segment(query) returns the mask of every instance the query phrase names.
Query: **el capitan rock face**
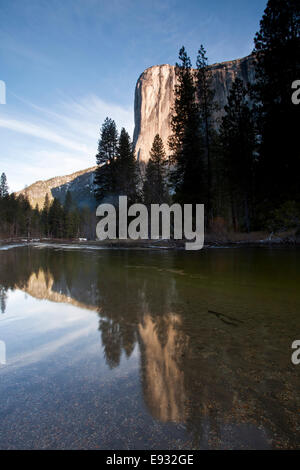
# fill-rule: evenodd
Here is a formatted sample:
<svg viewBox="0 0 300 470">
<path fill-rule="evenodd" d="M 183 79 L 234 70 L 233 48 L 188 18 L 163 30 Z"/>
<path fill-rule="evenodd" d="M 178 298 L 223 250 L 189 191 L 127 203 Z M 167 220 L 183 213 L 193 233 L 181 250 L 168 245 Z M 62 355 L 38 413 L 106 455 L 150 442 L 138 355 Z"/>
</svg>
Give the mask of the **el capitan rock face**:
<svg viewBox="0 0 300 470">
<path fill-rule="evenodd" d="M 170 118 L 174 100 L 174 90 L 176 82 L 175 67 L 170 65 L 158 65 L 146 69 L 140 76 L 136 84 L 134 112 L 135 116 L 135 126 L 133 140 L 137 157 L 140 162 L 148 162 L 149 154 L 155 136 L 158 132 L 163 141 L 165 149 L 168 155 L 168 139 L 171 134 Z M 93 179 L 96 166 L 69 175 L 61 176 L 44 181 L 39 181 L 17 193 L 27 195 L 30 203 L 34 208 L 36 204 L 42 209 L 46 194 L 48 194 L 50 202 L 56 196 L 63 204 L 66 193 L 69 189 L 74 200 L 79 207 L 88 206 L 93 210 L 96 206 L 94 191 Z M 212 71 L 213 81 L 212 85 L 215 90 L 215 99 L 219 105 L 221 114 L 226 102 L 233 80 L 237 77 L 241 78 L 246 83 L 254 81 L 254 56 L 248 56 L 244 58 L 212 65 L 209 67 Z"/>
<path fill-rule="evenodd" d="M 135 91 L 134 114 L 135 124 L 133 140 L 138 161 L 148 161 L 149 157 L 149 153 L 155 136 L 158 133 L 162 139 L 166 150 L 166 143 L 170 133 L 170 116 L 171 110 L 174 100 L 174 89 L 176 81 L 175 72 L 175 67 L 168 65 L 158 65 L 146 69 L 140 76 L 137 82 Z"/>
<path fill-rule="evenodd" d="M 136 84 L 134 109 L 135 119 L 135 126 L 133 140 L 138 160 L 142 162 L 147 162 L 149 158 L 149 154 L 154 138 L 157 133 L 161 136 L 167 153 L 168 153 L 167 139 L 171 134 L 171 128 L 170 124 L 171 112 L 174 102 L 174 90 L 176 82 L 175 66 L 167 65 L 158 65 L 146 69 L 140 76 Z M 245 83 L 253 83 L 254 79 L 254 75 L 253 56 L 248 56 L 244 58 L 212 65 L 210 67 L 212 74 L 212 85 L 215 91 L 215 99 L 222 111 L 227 102 L 227 97 L 233 81 L 237 77 L 241 78 Z"/>
</svg>

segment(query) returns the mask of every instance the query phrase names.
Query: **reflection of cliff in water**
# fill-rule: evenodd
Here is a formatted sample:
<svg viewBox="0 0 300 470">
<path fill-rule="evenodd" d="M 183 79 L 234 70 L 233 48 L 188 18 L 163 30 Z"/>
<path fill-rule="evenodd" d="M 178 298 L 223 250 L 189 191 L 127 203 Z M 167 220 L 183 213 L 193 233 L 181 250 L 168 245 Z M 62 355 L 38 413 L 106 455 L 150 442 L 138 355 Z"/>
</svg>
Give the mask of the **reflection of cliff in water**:
<svg viewBox="0 0 300 470">
<path fill-rule="evenodd" d="M 99 329 L 106 361 L 110 368 L 119 367 L 122 355 L 129 357 L 137 344 L 140 350 L 140 375 L 145 405 L 155 419 L 165 422 L 183 423 L 193 436 L 195 446 L 212 447 L 217 448 L 233 434 L 249 446 L 249 438 L 267 447 L 273 445 L 270 436 L 277 434 L 291 446 L 298 446 L 298 411 L 300 407 L 296 372 L 282 353 L 287 337 L 295 330 L 294 317 L 283 318 L 275 298 L 264 301 L 264 291 L 245 298 L 236 290 L 230 292 L 230 284 L 224 285 L 225 274 L 241 269 L 237 262 L 227 261 L 225 257 L 215 258 L 212 267 L 208 264 L 203 275 L 190 256 L 179 260 L 180 254 L 142 255 L 112 251 L 89 253 L 48 249 L 39 250 L 21 249 L 15 261 L 13 252 L 7 252 L 0 267 L 0 280 L 3 290 L 19 288 L 40 299 L 68 303 L 78 307 L 93 309 L 99 314 Z M 247 305 L 247 311 L 236 321 L 238 313 L 223 307 L 228 323 L 209 311 L 220 312 L 220 305 L 216 305 L 216 288 L 223 305 Z M 218 287 L 218 272 L 222 281 Z M 266 316 L 267 306 L 271 312 Z M 259 303 L 265 305 L 260 310 Z"/>
<path fill-rule="evenodd" d="M 33 249 L 29 247 L 24 247 L 17 250 L 9 250 L 5 253 L 1 253 L 0 276 L 0 284 L 4 290 L 17 288 L 26 292 L 36 298 L 63 303 L 69 303 L 79 307 L 97 310 L 97 291 L 95 279 L 97 278 L 96 274 L 93 270 L 93 265 L 87 265 L 87 263 L 82 263 L 82 258 L 78 253 L 70 252 L 56 251 L 52 249 Z"/>
<path fill-rule="evenodd" d="M 67 288 L 65 293 L 55 290 L 55 283 L 54 279 L 52 275 L 49 271 L 44 272 L 41 268 L 37 273 L 33 272 L 30 276 L 23 290 L 30 295 L 38 299 L 44 299 L 53 302 L 63 303 L 70 304 L 77 307 L 95 310 L 95 306 L 94 306 L 80 302 L 71 297 L 70 291 Z"/>
<path fill-rule="evenodd" d="M 181 319 L 178 315 L 174 314 L 165 315 L 160 321 L 164 323 L 165 331 L 165 337 L 163 342 L 160 340 L 156 322 L 148 313 L 139 325 L 139 330 L 141 354 L 141 366 L 142 382 L 145 400 L 152 416 L 161 421 L 166 422 L 170 421 L 177 422 L 184 422 L 186 417 L 186 394 L 184 385 L 184 371 L 181 364 L 184 353 L 188 345 L 188 338 L 180 332 Z"/>
</svg>

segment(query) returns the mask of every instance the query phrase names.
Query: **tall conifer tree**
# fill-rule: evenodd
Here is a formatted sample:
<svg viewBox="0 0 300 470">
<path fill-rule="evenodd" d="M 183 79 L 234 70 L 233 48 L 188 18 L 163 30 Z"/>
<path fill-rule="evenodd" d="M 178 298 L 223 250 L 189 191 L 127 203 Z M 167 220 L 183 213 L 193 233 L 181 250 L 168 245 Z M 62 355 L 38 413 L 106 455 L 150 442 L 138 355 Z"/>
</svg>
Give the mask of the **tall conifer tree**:
<svg viewBox="0 0 300 470">
<path fill-rule="evenodd" d="M 5 173 L 2 173 L 0 180 L 0 198 L 4 198 L 8 196 L 9 192 L 8 189 L 7 178 Z"/>
<path fill-rule="evenodd" d="M 202 143 L 201 139 L 199 111 L 196 101 L 196 88 L 194 82 L 190 58 L 188 57 L 184 47 L 181 47 L 179 54 L 180 63 L 176 63 L 175 71 L 178 83 L 175 87 L 175 100 L 171 122 L 172 134 L 169 140 L 169 145 L 171 152 L 171 161 L 175 166 L 171 179 L 176 192 L 175 197 L 177 201 L 184 203 L 198 203 L 203 202 L 204 185 L 203 161 L 201 157 L 201 147 Z"/>
<path fill-rule="evenodd" d="M 163 143 L 161 138 L 160 138 L 159 134 L 156 134 L 152 146 L 150 153 L 150 158 L 147 164 L 146 169 L 145 179 L 143 187 L 143 197 L 144 201 L 147 205 L 155 203 L 160 204 L 168 201 L 168 194 L 166 180 L 166 171 L 167 161 Z"/>
<path fill-rule="evenodd" d="M 248 93 L 241 80 L 237 77 L 232 86 L 228 99 L 228 104 L 225 108 L 225 115 L 222 120 L 221 131 L 221 139 L 223 154 L 223 164 L 231 202 L 233 224 L 235 229 L 243 228 L 250 232 L 251 224 L 251 212 L 253 200 L 253 187 L 255 144 L 255 130 L 252 113 L 248 103 Z"/>
<path fill-rule="evenodd" d="M 292 199 L 300 200 L 300 193 L 299 176 L 300 170 L 299 131 L 300 107 L 293 104 L 291 98 L 293 81 L 299 79 L 300 73 L 300 3 L 294 0 L 269 0 L 260 24 L 260 29 L 255 38 L 255 65 L 256 83 L 254 87 L 254 94 L 258 109 L 259 134 L 261 143 L 260 147 L 259 170 L 260 179 L 259 194 L 262 202 L 276 205 L 284 200 Z"/>
<path fill-rule="evenodd" d="M 49 211 L 49 225 L 50 233 L 53 238 L 59 238 L 63 237 L 64 231 L 64 213 L 63 208 L 58 199 L 56 198 L 55 197 L 50 206 Z"/>
<path fill-rule="evenodd" d="M 215 189 L 213 186 L 213 171 L 215 170 L 213 167 L 213 157 L 216 144 L 216 133 L 214 126 L 213 117 L 218 108 L 214 98 L 215 93 L 212 87 L 212 73 L 208 66 L 208 61 L 204 47 L 201 45 L 198 51 L 196 66 L 197 66 L 197 95 L 200 119 L 200 127 L 202 132 L 203 146 L 204 160 L 206 164 L 206 212 L 208 224 L 213 219 L 213 194 Z"/>
<path fill-rule="evenodd" d="M 46 194 L 43 207 L 41 214 L 41 222 L 43 229 L 44 234 L 47 238 L 49 235 L 49 211 L 50 205 L 48 193 L 46 193 Z"/>
<path fill-rule="evenodd" d="M 117 194 L 122 195 L 127 195 L 130 204 L 135 202 L 137 197 L 137 191 L 138 179 L 137 172 L 138 170 L 133 148 L 129 135 L 125 129 L 122 127 L 118 143 L 117 155 L 116 164 L 116 190 Z"/>
<path fill-rule="evenodd" d="M 98 166 L 96 170 L 94 182 L 95 186 L 95 196 L 97 200 L 101 200 L 106 195 L 114 193 L 116 186 L 116 167 L 115 162 L 117 155 L 118 135 L 115 121 L 107 117 L 104 122 L 101 129 L 100 139 L 98 145 L 98 152 L 96 156 L 96 162 Z"/>
</svg>

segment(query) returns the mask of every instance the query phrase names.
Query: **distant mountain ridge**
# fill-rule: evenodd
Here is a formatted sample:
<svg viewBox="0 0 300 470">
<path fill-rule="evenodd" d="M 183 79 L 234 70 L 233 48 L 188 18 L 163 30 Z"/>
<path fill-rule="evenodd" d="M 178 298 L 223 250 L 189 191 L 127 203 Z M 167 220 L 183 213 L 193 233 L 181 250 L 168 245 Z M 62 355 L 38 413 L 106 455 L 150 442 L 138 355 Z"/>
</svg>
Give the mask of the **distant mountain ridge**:
<svg viewBox="0 0 300 470">
<path fill-rule="evenodd" d="M 68 175 L 54 177 L 47 180 L 41 180 L 34 183 L 28 187 L 16 193 L 17 196 L 21 194 L 28 197 L 28 199 L 32 207 L 38 205 L 39 209 L 43 209 L 44 201 L 47 193 L 50 201 L 56 197 L 63 204 L 68 190 L 71 192 L 73 200 L 79 207 L 87 206 L 90 208 L 94 208 L 96 204 L 93 193 L 94 189 L 94 172 L 97 167 L 96 166 L 81 170 Z"/>
</svg>

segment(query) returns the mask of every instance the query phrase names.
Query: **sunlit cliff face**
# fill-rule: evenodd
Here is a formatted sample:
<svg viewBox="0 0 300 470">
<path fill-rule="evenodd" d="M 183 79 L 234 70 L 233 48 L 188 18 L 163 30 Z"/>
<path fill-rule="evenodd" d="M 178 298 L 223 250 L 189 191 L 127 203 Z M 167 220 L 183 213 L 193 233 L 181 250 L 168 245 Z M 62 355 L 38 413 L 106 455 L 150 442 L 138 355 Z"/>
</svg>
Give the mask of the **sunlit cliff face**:
<svg viewBox="0 0 300 470">
<path fill-rule="evenodd" d="M 137 157 L 142 162 L 147 162 L 149 158 L 149 154 L 155 135 L 158 133 L 162 139 L 166 151 L 168 151 L 168 139 L 172 133 L 171 126 L 171 117 L 175 97 L 174 90 L 177 80 L 174 66 L 165 64 L 150 67 L 143 72 L 137 81 L 135 92 L 135 102 L 134 107 L 135 127 L 133 140 Z M 249 56 L 244 58 L 212 65 L 209 68 L 212 74 L 212 88 L 215 93 L 214 98 L 218 106 L 218 110 L 214 113 L 214 118 L 217 126 L 217 120 L 223 113 L 224 106 L 227 104 L 227 98 L 233 81 L 237 77 L 244 81 L 245 84 L 254 82 L 254 74 L 253 57 Z"/>
<path fill-rule="evenodd" d="M 188 341 L 184 334 L 177 329 L 181 322 L 179 315 L 170 313 L 164 316 L 162 330 L 162 338 L 159 338 L 159 324 L 149 314 L 145 315 L 142 322 L 138 326 L 141 344 L 142 361 L 141 362 L 143 382 L 144 397 L 147 404 L 153 417 L 163 422 L 171 421 L 176 422 L 183 422 L 185 418 L 185 407 L 186 397 L 184 385 L 184 371 L 180 368 L 180 363 L 187 345 Z"/>
</svg>

